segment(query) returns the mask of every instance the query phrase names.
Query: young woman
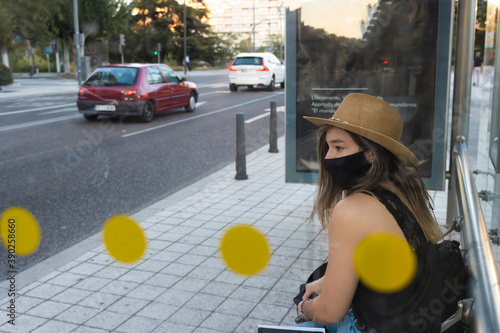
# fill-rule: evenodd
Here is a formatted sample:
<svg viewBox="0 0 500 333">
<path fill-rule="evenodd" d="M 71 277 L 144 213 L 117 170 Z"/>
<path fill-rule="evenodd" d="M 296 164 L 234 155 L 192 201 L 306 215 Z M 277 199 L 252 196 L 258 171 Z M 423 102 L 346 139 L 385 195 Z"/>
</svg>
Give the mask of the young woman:
<svg viewBox="0 0 500 333">
<path fill-rule="evenodd" d="M 340 332 L 439 332 L 442 318 L 435 303 L 440 300 L 439 263 L 434 244 L 442 238 L 441 232 L 430 209 L 430 198 L 417 169 L 419 162 L 412 152 L 399 142 L 403 126 L 402 118 L 392 106 L 380 99 L 366 94 L 352 93 L 347 96 L 330 119 L 304 117 L 319 126 L 318 145 L 319 177 L 313 212 L 328 233 L 329 247 L 329 258 L 325 276 L 307 285 L 303 300 L 298 306 L 298 315 L 296 321 L 301 326 L 326 327 L 329 333 Z M 371 289 L 361 281 L 356 272 L 353 259 L 357 247 L 365 238 L 377 234 L 389 234 L 406 241 L 415 252 L 417 260 L 416 274 L 409 284 L 402 289 L 394 292 L 383 292 Z"/>
</svg>

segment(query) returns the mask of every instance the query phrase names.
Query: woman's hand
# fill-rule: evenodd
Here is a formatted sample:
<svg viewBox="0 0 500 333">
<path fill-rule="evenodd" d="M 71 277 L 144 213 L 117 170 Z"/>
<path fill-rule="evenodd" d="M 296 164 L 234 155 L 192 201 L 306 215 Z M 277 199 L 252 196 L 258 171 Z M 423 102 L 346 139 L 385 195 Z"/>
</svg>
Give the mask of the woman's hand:
<svg viewBox="0 0 500 333">
<path fill-rule="evenodd" d="M 321 278 L 310 283 L 306 284 L 305 291 L 304 296 L 303 294 L 303 299 L 312 299 L 317 296 L 320 295 L 322 290 L 323 286 L 324 277 Z"/>
</svg>

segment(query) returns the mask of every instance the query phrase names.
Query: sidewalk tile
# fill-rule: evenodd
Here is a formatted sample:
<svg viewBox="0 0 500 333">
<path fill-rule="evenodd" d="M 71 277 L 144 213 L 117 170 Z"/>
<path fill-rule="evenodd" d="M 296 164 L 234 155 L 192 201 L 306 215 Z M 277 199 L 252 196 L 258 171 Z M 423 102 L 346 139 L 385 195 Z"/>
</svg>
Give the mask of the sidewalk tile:
<svg viewBox="0 0 500 333">
<path fill-rule="evenodd" d="M 207 319 L 199 325 L 203 328 L 207 328 L 212 329 L 216 332 L 233 332 L 239 324 L 243 321 L 244 317 L 239 317 L 218 313 L 212 313 Z"/>
<path fill-rule="evenodd" d="M 86 326 L 80 326 L 75 330 L 70 333 L 109 333 L 109 331 L 92 327 Z"/>
<path fill-rule="evenodd" d="M 94 276 L 97 277 L 103 278 L 116 279 L 128 272 L 130 271 L 130 269 L 126 267 L 110 266 L 106 266 L 101 270 L 95 273 Z"/>
<path fill-rule="evenodd" d="M 195 331 L 196 327 L 184 324 L 177 323 L 165 322 L 156 328 L 152 333 L 173 333 L 178 332 L 187 333 L 191 333 Z"/>
<path fill-rule="evenodd" d="M 222 296 L 207 294 L 200 292 L 192 297 L 185 305 L 185 307 L 204 310 L 213 311 L 224 302 L 226 298 Z"/>
<path fill-rule="evenodd" d="M 172 288 L 172 290 L 177 290 L 181 292 L 184 291 L 192 292 L 196 293 L 197 292 L 206 286 L 209 282 L 210 281 L 206 280 L 194 279 L 189 277 L 185 277 L 175 284 Z"/>
<path fill-rule="evenodd" d="M 139 283 L 143 283 L 148 279 L 152 277 L 155 273 L 151 272 L 134 270 L 130 270 L 130 271 L 124 274 L 118 278 L 119 281 L 123 281 Z"/>
<path fill-rule="evenodd" d="M 271 318 L 279 322 L 286 316 L 289 310 L 293 303 L 292 303 L 285 307 L 277 306 L 273 304 L 259 303 L 250 314 L 249 317 L 256 318 L 265 321 Z"/>
<path fill-rule="evenodd" d="M 192 325 L 197 326 L 207 318 L 211 313 L 211 311 L 208 311 L 199 309 L 187 308 L 181 308 L 175 313 L 171 316 L 169 322 L 187 325 Z"/>
<path fill-rule="evenodd" d="M 179 310 L 179 306 L 170 305 L 154 301 L 150 303 L 137 313 L 138 316 L 149 318 L 158 319 L 164 321 L 169 319 L 171 315 Z"/>
<path fill-rule="evenodd" d="M 100 292 L 104 292 L 109 294 L 120 295 L 122 296 L 127 294 L 139 286 L 139 283 L 129 281 L 113 280 L 113 281 L 103 287 L 100 291 Z"/>
<path fill-rule="evenodd" d="M 189 277 L 207 280 L 212 280 L 218 276 L 224 270 L 222 267 L 218 268 L 214 268 L 208 267 L 199 266 L 195 268 L 189 273 Z"/>
<path fill-rule="evenodd" d="M 35 297 L 37 298 L 50 299 L 67 288 L 64 287 L 50 284 L 43 284 L 39 286 L 38 286 L 24 294 L 27 296 Z"/>
<path fill-rule="evenodd" d="M 87 307 L 78 305 L 73 305 L 58 315 L 55 319 L 66 322 L 71 323 L 78 325 L 83 324 L 91 318 L 98 314 L 99 310 L 94 308 Z"/>
<path fill-rule="evenodd" d="M 74 288 L 68 288 L 62 292 L 52 298 L 52 300 L 70 304 L 76 304 L 78 303 L 92 294 L 92 293 L 93 292 Z"/>
<path fill-rule="evenodd" d="M 68 323 L 55 320 L 51 320 L 40 327 L 31 332 L 36 333 L 52 333 L 56 332 L 61 333 L 68 333 L 73 331 L 77 326 L 73 324 Z"/>
<path fill-rule="evenodd" d="M 200 290 L 200 292 L 214 295 L 219 295 L 225 297 L 227 297 L 235 291 L 238 287 L 237 285 L 221 282 L 215 281 L 211 281 L 210 283 L 206 285 L 203 289 Z"/>
<path fill-rule="evenodd" d="M 194 292 L 186 291 L 181 291 L 172 289 L 168 289 L 168 290 L 158 297 L 155 301 L 156 302 L 163 303 L 167 304 L 181 307 L 182 306 L 196 294 Z"/>
<path fill-rule="evenodd" d="M 87 322 L 86 325 L 97 328 L 104 329 L 110 331 L 115 330 L 119 326 L 129 319 L 128 315 L 116 313 L 104 310 Z"/>
<path fill-rule="evenodd" d="M 258 325 L 279 325 L 279 322 L 274 320 L 273 318 L 268 318 L 264 321 L 259 319 L 248 317 L 243 320 L 235 330 L 234 332 L 242 333 L 253 332 L 257 332 Z"/>
<path fill-rule="evenodd" d="M 191 271 L 195 268 L 195 266 L 176 263 L 174 262 L 175 263 L 171 263 L 160 272 L 162 273 L 180 276 L 185 276 Z"/>
<path fill-rule="evenodd" d="M 153 276 L 144 282 L 145 287 L 154 286 L 161 287 L 165 289 L 167 289 L 171 287 L 181 280 L 181 276 L 170 274 L 158 273 Z"/>
<path fill-rule="evenodd" d="M 73 286 L 75 288 L 92 291 L 96 291 L 99 290 L 108 284 L 112 281 L 111 279 L 94 277 L 91 276 L 84 279 Z"/>
<path fill-rule="evenodd" d="M 161 324 L 161 321 L 156 319 L 140 317 L 138 316 L 133 316 L 128 320 L 117 328 L 116 327 L 116 332 L 130 333 L 145 332 L 151 332 Z"/>
<path fill-rule="evenodd" d="M 47 319 L 43 318 L 36 317 L 28 315 L 21 315 L 15 319 L 15 325 L 10 324 L 6 322 L 2 325 L 0 325 L 0 332 L 19 333 L 23 333 L 30 332 L 39 327 L 48 321 Z"/>
<path fill-rule="evenodd" d="M 239 316 L 243 317 L 247 317 L 248 315 L 256 305 L 258 303 L 234 299 L 229 298 L 220 305 L 216 310 L 216 312 L 231 315 Z"/>
<path fill-rule="evenodd" d="M 127 298 L 131 297 L 140 300 L 152 301 L 159 297 L 162 294 L 168 289 L 164 287 L 155 286 L 151 285 L 147 285 L 143 284 L 145 285 L 140 285 L 128 294 L 127 293 Z"/>
<path fill-rule="evenodd" d="M 110 311 L 116 313 L 131 315 L 133 315 L 139 311 L 148 304 L 150 303 L 150 301 L 128 297 L 126 298 L 122 298 L 117 301 L 108 307 L 107 307 L 106 311 Z"/>
<path fill-rule="evenodd" d="M 84 306 L 90 307 L 102 310 L 114 303 L 122 297 L 122 296 L 110 294 L 99 291 L 94 293 L 88 297 L 78 303 L 79 305 Z"/>
</svg>

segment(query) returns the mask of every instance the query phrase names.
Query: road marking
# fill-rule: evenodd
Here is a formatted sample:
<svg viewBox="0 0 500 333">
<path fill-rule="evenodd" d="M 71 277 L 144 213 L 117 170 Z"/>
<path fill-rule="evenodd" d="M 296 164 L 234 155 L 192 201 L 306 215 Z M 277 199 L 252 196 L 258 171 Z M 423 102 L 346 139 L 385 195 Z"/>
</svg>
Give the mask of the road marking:
<svg viewBox="0 0 500 333">
<path fill-rule="evenodd" d="M 277 106 L 276 111 L 279 112 L 285 112 L 285 106 Z M 270 112 L 270 108 L 268 108 L 263 111 Z"/>
<path fill-rule="evenodd" d="M 23 110 L 13 111 L 2 113 L 0 113 L 0 116 L 23 113 L 44 110 L 53 108 L 57 108 L 69 106 L 74 106 L 77 104 L 75 103 L 70 103 L 66 104 L 56 105 L 46 107 L 42 107 L 38 108 Z"/>
<path fill-rule="evenodd" d="M 72 119 L 82 117 L 79 115 L 69 115 L 71 116 L 66 116 L 55 118 L 43 120 L 36 121 L 20 124 L 12 125 L 1 127 L 0 128 L 0 132 L 2 132 L 10 130 L 18 129 L 35 126 L 45 124 Z"/>
<path fill-rule="evenodd" d="M 178 121 L 149 128 L 143 130 L 130 133 L 122 135 L 123 138 L 128 137 L 162 128 L 177 124 L 188 121 L 207 116 L 222 112 L 243 106 L 253 103 L 279 95 L 284 93 L 280 93 L 272 94 L 262 98 L 250 101 L 221 109 L 207 113 L 184 119 Z"/>
<path fill-rule="evenodd" d="M 197 85 L 197 88 L 212 88 L 223 87 L 229 85 L 226 83 L 216 83 L 214 84 L 209 84 L 201 85 Z"/>
<path fill-rule="evenodd" d="M 67 112 L 74 112 L 79 110 L 75 107 L 76 108 L 67 108 L 60 110 L 59 110 L 44 112 L 37 115 L 46 115 L 58 113 Z"/>
<path fill-rule="evenodd" d="M 198 102 L 196 103 L 196 107 L 198 107 L 208 102 L 206 101 L 202 101 L 204 102 Z"/>
<path fill-rule="evenodd" d="M 253 122 L 259 119 L 270 116 L 270 114 L 266 113 L 265 113 L 247 120 L 246 119 L 245 124 L 248 124 Z"/>
<path fill-rule="evenodd" d="M 245 124 L 248 124 L 260 119 L 266 117 L 270 116 L 270 109 L 271 108 L 263 110 L 269 113 L 262 114 L 253 118 L 251 118 L 245 121 Z M 277 112 L 285 112 L 285 108 L 284 106 L 281 106 L 277 107 Z"/>
</svg>

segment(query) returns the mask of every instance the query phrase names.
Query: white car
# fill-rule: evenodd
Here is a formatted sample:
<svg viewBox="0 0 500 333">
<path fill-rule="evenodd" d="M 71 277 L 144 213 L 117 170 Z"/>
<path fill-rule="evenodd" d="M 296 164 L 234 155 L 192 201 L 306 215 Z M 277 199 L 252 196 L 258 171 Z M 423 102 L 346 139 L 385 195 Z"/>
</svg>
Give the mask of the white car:
<svg viewBox="0 0 500 333">
<path fill-rule="evenodd" d="M 250 90 L 255 86 L 264 86 L 270 91 L 274 91 L 276 83 L 279 83 L 282 89 L 285 83 L 285 67 L 277 57 L 271 53 L 239 53 L 229 68 L 229 87 L 232 92 L 236 92 L 239 86 L 247 86 Z"/>
</svg>

